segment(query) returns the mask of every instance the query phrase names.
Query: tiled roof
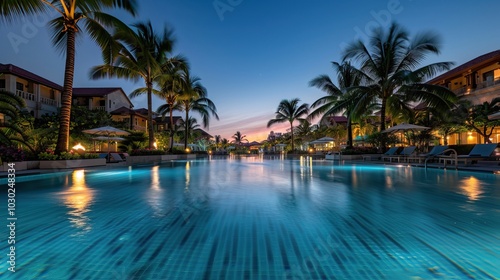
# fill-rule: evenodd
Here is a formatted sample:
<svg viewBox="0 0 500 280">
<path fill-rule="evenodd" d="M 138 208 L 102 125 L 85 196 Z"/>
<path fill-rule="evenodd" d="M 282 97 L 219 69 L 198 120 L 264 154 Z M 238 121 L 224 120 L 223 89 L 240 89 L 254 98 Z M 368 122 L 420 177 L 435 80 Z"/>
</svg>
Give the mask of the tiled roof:
<svg viewBox="0 0 500 280">
<path fill-rule="evenodd" d="M 148 117 L 144 115 L 137 112 L 137 110 L 134 110 L 123 106 L 111 112 L 109 112 L 113 115 L 137 115 L 145 118 Z"/>
<path fill-rule="evenodd" d="M 201 137 L 206 138 L 212 138 L 214 137 L 202 129 L 196 128 L 198 129 L 194 129 L 194 132 L 197 132 L 201 134 Z"/>
<path fill-rule="evenodd" d="M 12 64 L 0 64 L 0 73 L 11 74 L 15 75 L 33 82 L 44 85 L 57 90 L 62 91 L 63 87 L 51 81 L 46 79 L 26 70 Z"/>
<path fill-rule="evenodd" d="M 443 80 L 451 78 L 460 75 L 465 72 L 474 68 L 483 66 L 489 63 L 500 62 L 500 50 L 496 50 L 486 54 L 484 54 L 469 61 L 439 76 L 434 78 L 426 83 L 434 84 L 438 83 Z"/>
</svg>

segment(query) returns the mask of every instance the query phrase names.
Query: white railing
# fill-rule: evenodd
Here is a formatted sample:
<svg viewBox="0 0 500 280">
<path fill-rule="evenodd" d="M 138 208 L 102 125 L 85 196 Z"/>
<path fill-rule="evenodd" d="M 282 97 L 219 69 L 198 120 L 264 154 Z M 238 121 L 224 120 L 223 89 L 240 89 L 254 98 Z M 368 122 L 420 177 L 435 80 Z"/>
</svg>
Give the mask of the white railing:
<svg viewBox="0 0 500 280">
<path fill-rule="evenodd" d="M 53 106 L 57 107 L 58 103 L 56 100 L 48 98 L 42 97 L 40 99 L 41 103 L 51 106 Z"/>
<path fill-rule="evenodd" d="M 97 106 L 93 107 L 93 110 L 104 111 L 106 110 L 106 106 Z"/>
<path fill-rule="evenodd" d="M 16 94 L 20 97 L 27 100 L 34 101 L 36 100 L 35 95 L 36 94 L 34 94 L 19 90 L 16 90 Z"/>
</svg>

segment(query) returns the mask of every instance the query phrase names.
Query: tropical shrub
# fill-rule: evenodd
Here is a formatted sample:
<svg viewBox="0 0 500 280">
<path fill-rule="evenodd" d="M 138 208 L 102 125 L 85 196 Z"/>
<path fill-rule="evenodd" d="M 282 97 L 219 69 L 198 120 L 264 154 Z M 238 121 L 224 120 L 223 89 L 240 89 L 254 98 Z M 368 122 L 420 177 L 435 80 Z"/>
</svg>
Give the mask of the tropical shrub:
<svg viewBox="0 0 500 280">
<path fill-rule="evenodd" d="M 68 152 L 63 152 L 59 155 L 59 159 L 64 160 L 69 160 L 80 159 L 80 155 L 77 153 L 71 152 L 72 151 Z"/>
<path fill-rule="evenodd" d="M 55 153 L 48 151 L 50 152 L 42 152 L 38 154 L 38 158 L 41 160 L 54 160 L 58 159 L 58 156 L 54 154 Z"/>
<path fill-rule="evenodd" d="M 94 159 L 99 158 L 99 154 L 93 153 L 86 153 L 80 156 L 84 159 Z"/>
<path fill-rule="evenodd" d="M 0 155 L 2 162 L 17 162 L 25 160 L 26 156 L 23 150 L 16 147 L 10 146 L 0 146 Z"/>
</svg>

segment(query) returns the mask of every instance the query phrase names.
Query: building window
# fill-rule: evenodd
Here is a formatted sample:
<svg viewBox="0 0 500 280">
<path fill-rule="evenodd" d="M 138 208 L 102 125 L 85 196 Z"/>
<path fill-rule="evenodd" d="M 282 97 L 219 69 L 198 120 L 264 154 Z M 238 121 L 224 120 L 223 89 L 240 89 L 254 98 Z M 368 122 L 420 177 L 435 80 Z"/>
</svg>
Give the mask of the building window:
<svg viewBox="0 0 500 280">
<path fill-rule="evenodd" d="M 109 107 L 111 110 L 112 103 L 111 99 L 110 101 L 109 99 Z"/>
<path fill-rule="evenodd" d="M 0 88 L 5 89 L 6 87 L 6 83 L 5 79 L 0 79 Z"/>
<path fill-rule="evenodd" d="M 24 91 L 24 85 L 22 83 L 18 82 L 16 82 L 16 90 Z"/>
<path fill-rule="evenodd" d="M 50 90 L 50 99 L 55 100 L 55 91 L 54 90 Z"/>
<path fill-rule="evenodd" d="M 483 81 L 487 83 L 487 85 L 491 85 L 493 84 L 494 76 L 494 71 L 492 71 L 494 70 L 483 73 Z"/>
</svg>

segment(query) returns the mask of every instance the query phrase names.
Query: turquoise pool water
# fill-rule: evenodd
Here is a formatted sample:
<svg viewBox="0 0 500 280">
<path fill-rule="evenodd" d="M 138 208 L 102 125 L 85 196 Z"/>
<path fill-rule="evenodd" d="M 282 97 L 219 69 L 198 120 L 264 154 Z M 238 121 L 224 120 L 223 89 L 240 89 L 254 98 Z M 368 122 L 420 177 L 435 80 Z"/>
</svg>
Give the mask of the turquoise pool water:
<svg viewBox="0 0 500 280">
<path fill-rule="evenodd" d="M 474 279 L 494 279 L 500 277 L 500 178 L 496 175 L 392 166 L 340 165 L 306 159 L 291 161 L 248 158 L 243 159 L 188 161 L 159 165 L 98 171 L 84 170 L 53 174 L 17 177 L 16 274 L 9 272 L 5 257 L 9 250 L 6 238 L 1 238 L 0 279 Z M 7 225 L 7 206 L 2 201 L 0 218 Z M 6 180 L 0 179 L 3 200 L 7 201 Z M 5 225 L 0 233 L 6 237 L 8 233 Z"/>
</svg>

